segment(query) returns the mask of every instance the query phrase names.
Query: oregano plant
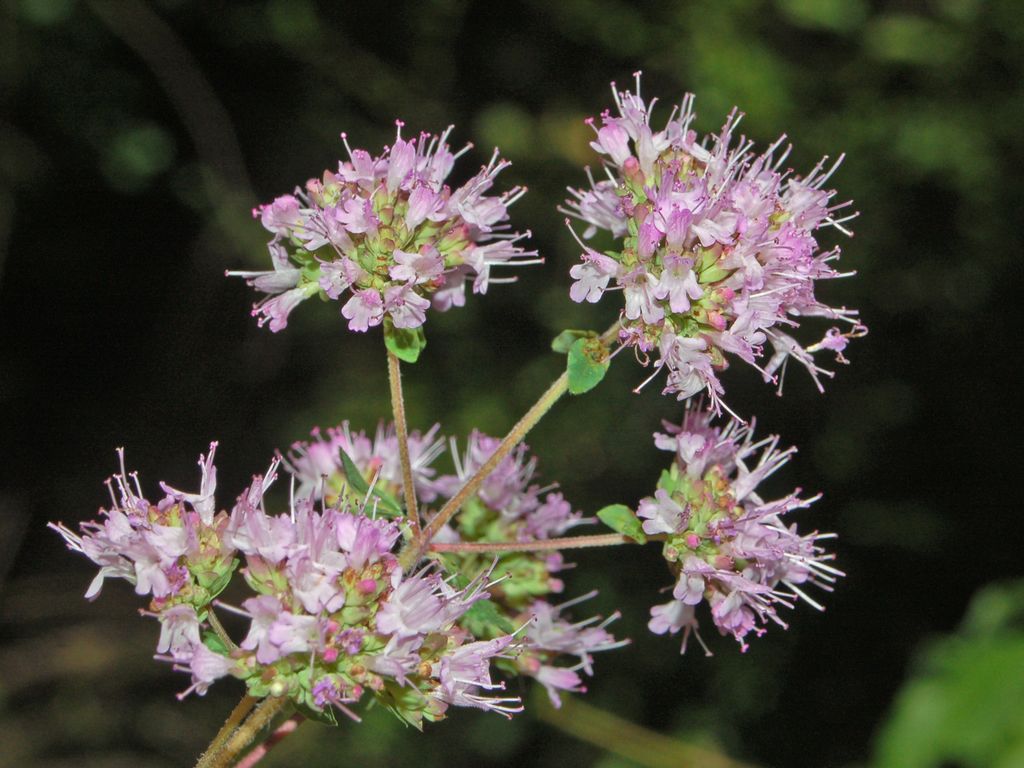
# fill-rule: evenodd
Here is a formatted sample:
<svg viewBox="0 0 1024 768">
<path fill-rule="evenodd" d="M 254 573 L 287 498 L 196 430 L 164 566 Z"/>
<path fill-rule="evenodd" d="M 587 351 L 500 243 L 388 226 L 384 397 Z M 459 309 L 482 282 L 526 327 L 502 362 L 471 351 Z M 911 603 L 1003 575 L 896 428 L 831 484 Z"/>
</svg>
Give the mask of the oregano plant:
<svg viewBox="0 0 1024 768">
<path fill-rule="evenodd" d="M 466 183 L 453 189 L 445 182 L 462 153 L 448 146 L 452 130 L 406 138 L 399 121 L 394 142 L 377 155 L 348 147 L 338 167 L 253 212 L 269 234 L 270 269 L 236 273 L 263 295 L 252 314 L 274 332 L 283 331 L 298 305 L 315 296 L 337 304 L 341 319 L 353 333 L 380 332 L 393 410 L 371 435 L 342 422 L 278 452 L 231 504 L 216 498 L 215 442 L 200 460 L 199 490 L 188 493 L 163 484 L 154 498 L 123 461 L 110 482 L 111 504 L 77 531 L 51 523 L 71 547 L 100 567 L 85 597 L 95 599 L 107 577 L 129 580 L 160 625 L 156 657 L 191 677 L 183 698 L 228 677 L 242 681 L 246 694 L 196 764 L 201 767 L 252 765 L 304 718 L 334 724 L 375 702 L 416 728 L 444 719 L 449 707 L 473 707 L 511 718 L 524 708 L 506 685 L 515 676 L 535 679 L 557 707 L 563 695 L 584 692 L 598 653 L 626 646 L 611 617 L 586 616 L 587 584 L 567 584 L 567 552 L 586 547 L 647 547 L 665 561 L 671 599 L 649 608 L 652 633 L 680 635 L 683 652 L 693 639 L 710 655 L 709 626 L 745 647 L 800 601 L 821 610 L 821 597 L 841 575 L 824 543 L 832 535 L 798 530 L 796 519 L 818 496 L 761 497 L 758 486 L 794 455 L 776 436 L 761 437 L 724 390 L 718 373 L 737 359 L 779 388 L 790 359 L 806 368 L 819 386 L 832 373 L 819 358 L 828 353 L 842 364 L 848 341 L 867 332 L 854 310 L 827 306 L 815 297 L 817 281 L 846 276 L 834 268 L 840 249 L 818 244 L 822 229 L 847 233 L 848 207 L 826 186 L 837 165 L 822 161 L 801 177 L 785 166 L 789 150 L 781 138 L 759 154 L 737 130 L 741 114 L 731 113 L 719 133 L 700 139 L 692 128 L 694 99 L 687 95 L 657 131 L 637 75 L 635 92 L 613 88 L 614 108 L 589 121 L 604 171 L 564 203 L 583 252 L 565 284 L 573 302 L 623 299 L 617 322 L 607 329 L 565 329 L 551 344 L 566 360 L 564 371 L 501 439 L 475 430 L 462 439 L 409 429 L 401 382 L 428 349 L 425 327 L 430 311 L 449 311 L 511 279 L 504 270 L 544 263 L 509 223 L 509 209 L 526 189 L 497 190 L 498 176 L 509 164 L 497 154 Z M 564 395 L 598 397 L 605 372 L 624 351 L 652 370 L 643 385 L 661 377 L 664 393 L 686 402 L 681 422 L 665 421 L 653 439 L 669 456 L 655 488 L 634 507 L 615 497 L 590 514 L 576 509 L 543 474 L 523 439 Z M 231 612 L 249 623 L 245 636 L 230 636 L 218 617 Z M 600 252 L 586 243 L 599 229 L 610 233 L 616 248 Z M 226 601 L 220 595 L 238 581 L 250 596 Z M 806 320 L 825 323 L 809 341 L 801 340 Z M 447 450 L 455 471 L 445 475 L 434 465 Z"/>
</svg>

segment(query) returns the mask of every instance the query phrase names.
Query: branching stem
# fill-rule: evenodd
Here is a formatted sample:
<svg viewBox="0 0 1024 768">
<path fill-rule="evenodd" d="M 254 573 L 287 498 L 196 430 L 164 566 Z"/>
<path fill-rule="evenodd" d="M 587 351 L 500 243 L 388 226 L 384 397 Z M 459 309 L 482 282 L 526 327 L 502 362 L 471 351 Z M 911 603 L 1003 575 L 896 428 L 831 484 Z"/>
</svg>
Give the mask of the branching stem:
<svg viewBox="0 0 1024 768">
<path fill-rule="evenodd" d="M 283 697 L 268 697 L 262 700 L 245 721 L 236 729 L 219 750 L 215 751 L 208 759 L 206 753 L 195 768 L 229 768 L 237 763 L 240 756 L 256 737 L 259 732 L 269 724 L 290 702 L 289 698 Z"/>
<path fill-rule="evenodd" d="M 433 538 L 451 518 L 476 492 L 481 484 L 491 473 L 505 456 L 513 450 L 525 437 L 530 430 L 566 392 L 568 388 L 568 376 L 564 371 L 509 432 L 494 452 L 473 475 L 464 484 L 455 495 L 448 500 L 437 514 L 400 556 L 400 562 L 404 569 L 408 570 L 418 561 Z"/>
<path fill-rule="evenodd" d="M 568 373 L 563 372 L 514 426 L 501 442 L 495 451 L 483 464 L 444 505 L 438 513 L 409 544 L 401 554 L 399 560 L 404 570 L 410 570 L 427 550 L 432 540 L 442 528 L 476 492 L 484 481 L 504 458 L 524 439 L 527 434 L 568 390 Z M 614 340 L 619 328 L 618 320 L 599 338 L 606 345 Z"/>
</svg>

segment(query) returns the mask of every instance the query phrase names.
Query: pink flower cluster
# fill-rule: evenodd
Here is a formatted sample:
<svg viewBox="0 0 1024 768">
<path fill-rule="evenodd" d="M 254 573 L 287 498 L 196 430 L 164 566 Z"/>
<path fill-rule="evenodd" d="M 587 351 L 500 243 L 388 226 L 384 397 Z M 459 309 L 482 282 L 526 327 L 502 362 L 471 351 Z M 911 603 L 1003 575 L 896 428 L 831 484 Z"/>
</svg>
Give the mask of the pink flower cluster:
<svg viewBox="0 0 1024 768">
<path fill-rule="evenodd" d="M 584 691 L 579 671 L 592 674 L 592 652 L 620 647 L 626 641 L 617 641 L 604 629 L 618 614 L 602 622 L 598 616 L 575 624 L 559 614 L 579 599 L 553 607 L 542 598 L 562 592 L 565 586 L 557 574 L 567 567 L 560 551 L 503 553 L 499 555 L 447 554 L 452 573 L 492 572 L 491 602 L 500 610 L 503 628 L 526 627 L 514 665 L 506 665 L 510 673 L 532 676 L 545 686 L 556 703 L 558 690 Z M 495 467 L 452 524 L 443 527 L 436 542 L 532 542 L 561 536 L 573 527 L 594 521 L 575 512 L 555 486 L 537 483 L 536 460 L 522 444 Z M 346 422 L 325 432 L 314 430 L 313 440 L 294 443 L 283 463 L 296 479 L 295 496 L 325 498 L 331 503 L 348 486 L 342 456 L 348 456 L 366 481 L 398 498 L 402 480 L 397 438 L 392 424 L 380 424 L 372 440 L 365 432 L 355 432 Z M 432 464 L 443 453 L 445 441 L 436 425 L 425 433 L 413 432 L 409 437 L 409 451 L 418 498 L 425 503 L 443 504 L 489 459 L 501 441 L 477 431 L 472 432 L 462 453 L 452 450 L 456 473 L 438 476 Z M 569 655 L 577 660 L 569 667 L 555 665 L 558 659 Z M 495 626 L 483 628 L 485 636 L 494 632 Z"/>
<path fill-rule="evenodd" d="M 485 293 L 489 284 L 508 280 L 490 276 L 493 266 L 539 263 L 535 253 L 516 245 L 530 233 L 509 232 L 507 208 L 526 192 L 519 186 L 499 195 L 490 194 L 497 175 L 510 164 L 495 151 L 489 163 L 463 185 L 452 191 L 445 182 L 456 160 L 469 147 L 452 154 L 447 141 L 451 126 L 438 137 L 425 133 L 407 141 L 401 137 L 401 122 L 394 143 L 379 157 L 347 147 L 350 159 L 340 163 L 337 172 L 326 171 L 321 179 L 311 179 L 305 186 L 253 211 L 273 237 L 269 244 L 272 270 L 227 273 L 242 277 L 268 297 L 255 305 L 252 313 L 275 332 L 285 328 L 289 314 L 299 303 L 314 295 L 344 301 L 341 311 L 352 331 L 364 331 L 387 320 L 396 328 L 413 329 L 422 326 L 429 306 L 442 311 L 465 303 L 465 283 L 470 280 L 474 293 Z"/>
<path fill-rule="evenodd" d="M 675 452 L 675 463 L 661 478 L 655 496 L 642 499 L 637 511 L 647 535 L 661 534 L 665 539 L 663 553 L 678 577 L 669 603 L 652 608 L 649 629 L 658 634 L 683 632 L 683 652 L 692 631 L 708 651 L 697 631 L 696 606 L 707 601 L 713 622 L 722 634 L 733 635 L 746 651 L 745 636 L 752 631 L 759 636 L 769 620 L 783 627 L 787 626 L 777 614 L 777 606 L 792 607 L 799 598 L 820 610 L 824 608 L 803 590 L 808 583 L 828 591 L 842 573 L 828 563 L 835 558 L 818 544 L 832 534 L 802 534 L 782 521 L 785 514 L 808 506 L 818 498 L 800 499 L 798 489 L 782 499 L 766 502 L 755 492 L 758 485 L 788 461 L 796 448 L 779 450 L 777 435 L 754 441 L 752 427 L 733 421 L 723 428 L 711 426 L 709 412 L 690 407 L 681 426 L 666 425 L 667 432 L 654 435 L 657 447 Z"/>
<path fill-rule="evenodd" d="M 591 147 L 604 156 L 607 178 L 592 180 L 590 189 L 573 190 L 565 212 L 587 223 L 586 238 L 603 228 L 621 241 L 621 250 L 602 253 L 585 245 L 581 262 L 572 268 L 571 299 L 596 303 L 607 290 L 623 290 L 621 341 L 634 347 L 645 364 L 654 353 L 656 370 L 668 370 L 666 391 L 684 399 L 704 390 L 717 411 L 723 391 L 717 372 L 726 366 L 728 353 L 758 368 L 766 380 L 780 382 L 789 357 L 807 367 L 820 389 L 820 377 L 833 375 L 815 362 L 815 352 L 830 349 L 841 363 L 848 339 L 865 333 L 855 310 L 828 307 L 814 296 L 815 281 L 843 276 L 831 266 L 839 257 L 839 248 L 820 251 L 815 232 L 828 224 L 849 235 L 842 224 L 857 214 L 838 219 L 836 214 L 850 203 L 833 203 L 834 191 L 823 188 L 839 162 L 826 169 L 825 158 L 802 178 L 781 169 L 790 151 L 781 138 L 757 156 L 746 138 L 733 139 L 741 115 L 733 111 L 719 134 L 700 142 L 691 127 L 694 117 L 691 94 L 672 112 L 663 130 L 653 131 L 650 118 L 656 99 L 646 104 L 639 94 L 639 72 L 635 93 L 613 91 L 618 114 L 602 113 Z M 831 327 L 820 341 L 804 347 L 783 328 L 796 327 L 801 316 L 815 316 L 846 324 L 847 330 Z M 774 350 L 764 363 L 766 343 Z"/>
<path fill-rule="evenodd" d="M 101 568 L 87 595 L 96 596 L 105 576 L 123 577 L 136 585 L 136 592 L 153 596 L 149 611 L 162 623 L 157 656 L 192 674 L 191 692 L 203 694 L 214 680 L 230 675 L 245 681 L 252 696 L 287 695 L 307 711 L 325 713 L 332 707 L 355 717 L 349 707 L 369 694 L 412 724 L 441 719 L 449 706 L 470 706 L 506 714 L 520 711 L 519 699 L 488 694 L 505 686 L 491 679 L 491 661 L 512 657 L 514 638 L 509 633 L 478 641 L 458 624 L 474 606 L 487 600 L 485 572 L 458 589 L 431 567 L 404 574 L 393 551 L 401 532 L 395 523 L 371 517 L 365 509 L 317 504 L 310 498 L 295 498 L 287 514 L 268 515 L 264 498 L 276 475 L 277 461 L 240 496 L 231 512 L 214 513 L 215 473 L 212 450 L 201 462 L 204 477 L 198 494 L 185 494 L 164 486 L 167 496 L 155 505 L 145 500 L 135 477 L 122 470 L 114 479 L 121 494 L 101 522 L 84 522 L 81 535 L 54 524 L 70 548 L 86 555 Z M 237 646 L 204 632 L 213 601 L 239 563 L 244 558 L 243 577 L 255 594 L 238 608 L 217 604 L 249 619 L 249 632 Z"/>
<path fill-rule="evenodd" d="M 213 442 L 207 455 L 199 458 L 202 478 L 198 494 L 183 493 L 162 484 L 166 496 L 155 505 L 144 499 L 136 474 L 125 471 L 123 449 L 118 449 L 121 471 L 107 482 L 111 497 L 110 510 L 99 510 L 104 519 L 81 524 L 81 536 L 60 523 L 48 526 L 61 534 L 70 548 L 89 557 L 100 569 L 86 593 L 88 600 L 98 596 L 107 577 L 123 578 L 133 584 L 138 595 L 152 595 L 155 611 L 182 602 L 200 610 L 213 599 L 224 573 L 232 568 L 233 551 L 224 542 L 227 514 L 215 514 L 216 469 L 213 463 L 216 447 Z"/>
</svg>

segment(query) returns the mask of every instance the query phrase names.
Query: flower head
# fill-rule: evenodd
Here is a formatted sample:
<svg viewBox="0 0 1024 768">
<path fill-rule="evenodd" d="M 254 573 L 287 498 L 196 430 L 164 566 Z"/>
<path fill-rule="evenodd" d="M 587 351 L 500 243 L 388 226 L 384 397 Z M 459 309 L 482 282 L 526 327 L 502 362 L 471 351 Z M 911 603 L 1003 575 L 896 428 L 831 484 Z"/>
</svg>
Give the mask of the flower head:
<svg viewBox="0 0 1024 768">
<path fill-rule="evenodd" d="M 780 384 L 787 360 L 792 357 L 807 368 L 820 388 L 820 377 L 833 375 L 816 364 L 814 352 L 833 350 L 841 363 L 846 340 L 866 332 L 854 310 L 829 307 L 815 298 L 815 281 L 844 276 L 832 268 L 840 249 L 820 250 L 815 232 L 828 225 L 849 234 L 838 213 L 850 203 L 833 203 L 834 191 L 823 188 L 839 164 L 826 166 L 824 159 L 802 178 L 782 169 L 789 152 L 782 137 L 760 154 L 752 152 L 753 143 L 734 135 L 742 114 L 733 111 L 720 133 L 700 141 L 691 127 L 694 117 L 692 95 L 687 95 L 659 131 L 652 126 L 651 116 L 656 99 L 646 103 L 640 96 L 639 72 L 635 92 L 613 90 L 617 113 L 603 112 L 599 121 L 588 120 L 597 135 L 591 146 L 604 157 L 606 178 L 591 181 L 590 189 L 573 190 L 565 211 L 588 225 L 584 238 L 603 228 L 622 241 L 620 250 L 600 253 L 581 242 L 582 262 L 571 269 L 573 301 L 597 302 L 606 291 L 621 288 L 624 300 L 620 341 L 636 347 L 642 361 L 654 352 L 656 370 L 667 369 L 666 392 L 683 399 L 704 391 L 718 410 L 722 388 L 717 375 L 732 355 L 758 368 L 765 379 Z M 846 332 L 832 326 L 820 342 L 804 346 L 788 333 L 804 315 L 822 317 L 847 326 Z"/>
<path fill-rule="evenodd" d="M 474 706 L 506 713 L 517 710 L 510 698 L 489 696 L 486 691 L 497 687 L 487 675 L 487 661 L 510 647 L 514 638 L 505 635 L 486 649 L 476 647 L 472 637 L 457 625 L 460 619 L 476 603 L 488 598 L 482 576 L 457 589 L 432 568 L 404 574 L 393 551 L 401 533 L 396 523 L 371 517 L 367 511 L 342 502 L 337 506 L 321 506 L 308 497 L 294 497 L 289 513 L 270 517 L 261 504 L 241 503 L 233 510 L 229 532 L 246 562 L 242 573 L 256 594 L 235 610 L 250 618 L 250 629 L 237 652 L 251 695 L 262 696 L 273 690 L 282 691 L 300 703 L 321 710 L 331 705 L 348 714 L 350 706 L 370 693 L 412 725 L 441 718 L 448 705 Z M 285 547 L 283 557 L 268 557 L 252 529 L 276 530 Z M 477 669 L 472 678 L 460 676 L 454 685 L 451 669 L 461 670 L 471 657 Z M 265 488 L 261 477 L 256 479 L 260 492 Z"/>
<path fill-rule="evenodd" d="M 457 586 L 431 567 L 405 574 L 394 552 L 401 535 L 398 523 L 375 517 L 373 505 L 349 495 L 335 494 L 332 500 L 293 493 L 286 513 L 270 514 L 267 499 L 282 460 L 276 459 L 264 475 L 256 475 L 230 511 L 215 512 L 213 445 L 201 462 L 202 480 L 198 493 L 185 493 L 162 485 L 167 495 L 157 504 L 147 501 L 136 478 L 122 467 L 111 483 L 113 503 L 99 521 L 83 523 L 79 535 L 62 525 L 53 525 L 71 548 L 88 556 L 101 568 L 86 596 L 95 597 L 106 577 L 121 577 L 135 585 L 136 592 L 152 597 L 147 612 L 161 623 L 156 657 L 191 675 L 192 683 L 183 694 L 204 694 L 213 681 L 228 675 L 244 680 L 252 696 L 287 695 L 299 704 L 321 712 L 329 706 L 355 717 L 349 706 L 371 695 L 412 725 L 442 718 L 450 705 L 484 708 L 507 715 L 520 710 L 518 699 L 489 693 L 504 686 L 491 680 L 489 665 L 494 658 L 512 658 L 519 644 L 509 632 L 479 641 L 459 624 L 471 607 L 488 599 L 488 569 Z M 248 632 L 235 649 L 210 638 L 210 613 L 217 607 L 249 618 Z M 383 428 L 374 442 L 346 428 L 338 433 L 361 463 L 378 458 L 389 439 Z M 242 559 L 241 573 L 254 594 L 235 608 L 215 600 Z M 295 459 L 328 465 L 310 445 Z"/>
<path fill-rule="evenodd" d="M 508 208 L 526 192 L 519 186 L 500 194 L 492 194 L 496 176 L 510 164 L 495 152 L 488 163 L 464 185 L 453 190 L 445 183 L 456 159 L 470 147 L 453 154 L 447 142 L 451 127 L 438 136 L 425 133 L 408 140 L 402 137 L 400 121 L 394 143 L 377 158 L 360 149 L 351 149 L 342 133 L 350 159 L 296 190 L 252 211 L 274 238 L 269 242 L 272 270 L 232 273 L 269 296 L 255 305 L 252 313 L 276 332 L 285 327 L 292 309 L 313 294 L 344 302 L 340 310 L 351 330 L 363 332 L 386 321 L 399 329 L 416 329 L 424 324 L 426 311 L 431 305 L 441 311 L 464 304 L 465 282 L 471 282 L 473 293 L 485 293 L 490 283 L 508 280 L 491 278 L 492 267 L 538 263 L 535 251 L 526 251 L 519 244 L 529 233 L 508 232 Z"/>
<path fill-rule="evenodd" d="M 780 500 L 766 501 L 757 493 L 757 486 L 789 460 L 796 448 L 779 450 L 777 435 L 754 441 L 753 427 L 732 420 L 724 427 L 711 426 L 711 413 L 691 407 L 680 426 L 666 424 L 667 432 L 654 436 L 658 447 L 675 452 L 676 460 L 662 476 L 655 496 L 642 500 L 637 511 L 646 532 L 665 536 L 663 552 L 677 578 L 669 603 L 652 608 L 649 629 L 659 634 L 684 631 L 683 648 L 698 626 L 694 608 L 704 601 L 711 607 L 711 619 L 721 633 L 734 636 L 746 650 L 745 636 L 752 632 L 760 636 L 769 621 L 785 627 L 777 612 L 778 606 L 791 607 L 800 599 L 819 609 L 823 607 L 803 590 L 809 583 L 830 592 L 832 583 L 843 574 L 828 563 L 835 557 L 825 552 L 819 542 L 830 534 L 799 534 L 795 525 L 784 523 L 783 516 L 796 509 L 806 508 L 818 498 L 801 499 L 798 490 Z"/>
<path fill-rule="evenodd" d="M 133 584 L 137 594 L 152 596 L 152 610 L 161 612 L 184 604 L 200 611 L 223 587 L 220 583 L 233 567 L 234 552 L 224 539 L 227 514 L 216 515 L 213 497 L 216 484 L 216 472 L 213 462 L 216 446 L 213 442 L 207 455 L 199 458 L 202 477 L 199 493 L 182 493 L 162 483 L 165 496 L 155 504 L 145 498 L 136 474 L 125 470 L 123 450 L 119 450 L 120 470 L 108 483 L 112 507 L 100 510 L 101 520 L 82 522 L 79 535 L 62 524 L 50 523 L 50 527 L 62 535 L 69 548 L 85 555 L 101 568 L 85 594 L 90 600 L 99 595 L 105 578 L 123 578 Z"/>
</svg>

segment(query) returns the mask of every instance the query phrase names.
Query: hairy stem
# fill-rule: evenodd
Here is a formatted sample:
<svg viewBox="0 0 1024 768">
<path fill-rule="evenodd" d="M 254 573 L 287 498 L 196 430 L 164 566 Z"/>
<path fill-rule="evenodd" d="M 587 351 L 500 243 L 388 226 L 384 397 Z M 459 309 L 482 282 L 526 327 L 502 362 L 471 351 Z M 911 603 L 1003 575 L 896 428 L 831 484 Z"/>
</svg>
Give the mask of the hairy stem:
<svg viewBox="0 0 1024 768">
<path fill-rule="evenodd" d="M 414 538 L 420 535 L 419 514 L 408 444 L 408 436 L 401 380 L 400 359 L 388 349 L 388 368 L 391 400 L 394 420 L 397 435 L 403 478 L 403 492 L 405 500 L 407 516 Z"/>
<path fill-rule="evenodd" d="M 291 701 L 286 697 L 267 697 L 261 702 L 243 723 L 234 731 L 221 748 L 214 753 L 207 762 L 200 761 L 195 768 L 229 768 L 236 765 L 240 756 L 256 737 Z"/>
<path fill-rule="evenodd" d="M 246 695 L 240 701 L 231 712 L 221 728 L 197 762 L 196 768 L 208 768 L 236 728 L 252 709 L 259 699 Z"/>
<path fill-rule="evenodd" d="M 252 768 L 277 744 L 297 729 L 304 719 L 302 715 L 296 714 L 280 725 L 267 739 L 264 743 L 256 747 L 237 764 L 237 768 Z"/>
<path fill-rule="evenodd" d="M 228 634 L 216 615 L 211 604 L 207 609 L 207 620 L 214 632 L 227 648 L 233 650 L 237 648 L 237 646 Z"/>
<path fill-rule="evenodd" d="M 429 551 L 436 552 L 450 552 L 473 553 L 543 551 L 612 546 L 638 543 L 633 538 L 615 533 L 517 542 L 472 542 L 438 543 L 430 544 Z M 648 537 L 648 541 L 660 541 L 667 537 L 660 534 Z"/>
</svg>

